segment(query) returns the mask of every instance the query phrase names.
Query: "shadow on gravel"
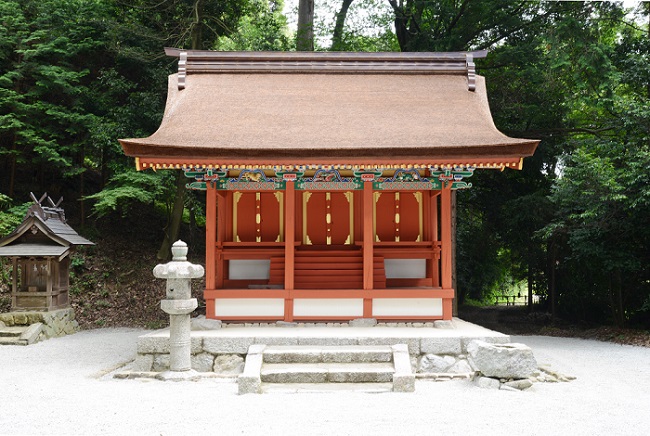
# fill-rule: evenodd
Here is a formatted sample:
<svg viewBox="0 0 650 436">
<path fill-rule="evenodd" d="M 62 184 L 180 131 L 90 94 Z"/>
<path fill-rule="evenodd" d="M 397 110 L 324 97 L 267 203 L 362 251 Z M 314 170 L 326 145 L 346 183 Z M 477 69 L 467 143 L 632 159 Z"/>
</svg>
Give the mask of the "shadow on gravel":
<svg viewBox="0 0 650 436">
<path fill-rule="evenodd" d="M 597 340 L 646 347 L 650 347 L 650 331 L 642 329 L 632 329 L 607 325 L 593 326 L 576 325 L 560 319 L 553 320 L 549 313 L 537 311 L 529 313 L 527 306 L 487 306 L 483 307 L 467 306 L 460 306 L 458 312 L 458 317 L 466 321 L 509 335 L 537 335 L 561 337 L 572 337 Z"/>
</svg>

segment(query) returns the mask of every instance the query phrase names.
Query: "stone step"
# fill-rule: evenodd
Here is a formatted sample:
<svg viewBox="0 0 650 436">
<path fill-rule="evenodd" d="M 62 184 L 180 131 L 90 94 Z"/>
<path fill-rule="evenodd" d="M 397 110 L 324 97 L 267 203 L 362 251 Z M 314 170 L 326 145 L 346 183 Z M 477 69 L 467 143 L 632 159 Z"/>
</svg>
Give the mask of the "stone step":
<svg viewBox="0 0 650 436">
<path fill-rule="evenodd" d="M 25 341 L 21 340 L 20 337 L 9 337 L 3 336 L 5 337 L 0 337 L 0 345 L 27 345 Z"/>
<path fill-rule="evenodd" d="M 263 357 L 263 361 L 269 363 L 315 363 L 322 362 L 326 363 L 373 362 L 391 362 L 393 358 L 393 349 L 389 346 L 361 346 L 355 345 L 353 346 L 267 346 L 264 350 Z"/>
<path fill-rule="evenodd" d="M 39 322 L 26 326 L 4 327 L 0 330 L 0 345 L 30 345 L 38 340 L 43 328 L 43 324 Z"/>
<path fill-rule="evenodd" d="M 266 392 L 265 386 L 272 385 L 269 389 L 276 388 L 285 392 L 297 392 L 303 389 L 314 390 L 314 384 L 320 385 L 315 391 L 346 390 L 357 390 L 359 384 L 366 384 L 368 391 L 377 392 L 391 391 L 396 392 L 412 392 L 415 388 L 415 377 L 412 372 L 407 344 L 384 346 L 268 346 L 264 344 L 253 344 L 249 348 L 243 373 L 238 378 L 238 392 L 241 394 Z"/>
<path fill-rule="evenodd" d="M 340 392 L 382 393 L 393 391 L 393 383 L 287 383 L 264 383 L 262 386 L 262 393 L 317 393 Z"/>
<path fill-rule="evenodd" d="M 6 327 L 0 328 L 0 338 L 17 338 L 21 336 L 21 335 L 27 328 L 26 326 L 22 326 L 20 327 Z"/>
<path fill-rule="evenodd" d="M 385 383 L 392 382 L 395 370 L 392 362 L 361 363 L 357 362 L 346 363 L 332 362 L 321 362 L 317 363 L 263 363 L 260 373 L 261 383 Z"/>
</svg>

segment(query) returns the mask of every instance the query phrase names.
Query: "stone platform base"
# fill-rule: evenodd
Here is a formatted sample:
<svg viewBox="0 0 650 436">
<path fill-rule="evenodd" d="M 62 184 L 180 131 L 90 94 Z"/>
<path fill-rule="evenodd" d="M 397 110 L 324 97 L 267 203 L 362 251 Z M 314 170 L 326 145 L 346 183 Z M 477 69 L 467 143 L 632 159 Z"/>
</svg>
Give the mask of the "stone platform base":
<svg viewBox="0 0 650 436">
<path fill-rule="evenodd" d="M 455 318 L 451 321 L 434 324 L 380 324 L 368 327 L 355 327 L 353 323 L 297 325 L 289 327 L 283 324 L 259 324 L 255 325 L 223 324 L 220 329 L 191 331 L 191 354 L 192 368 L 197 371 L 236 376 L 243 371 L 245 358 L 250 346 L 254 344 L 281 345 L 339 346 L 344 345 L 387 345 L 406 344 L 413 367 L 419 372 L 448 373 L 452 371 L 471 372 L 469 366 L 461 363 L 466 360 L 467 347 L 471 341 L 478 339 L 491 343 L 510 343 L 510 336 Z M 169 369 L 169 329 L 163 329 L 138 337 L 137 359 L 128 370 L 135 372 L 161 372 Z M 440 364 L 432 365 L 433 359 Z"/>
<path fill-rule="evenodd" d="M 44 312 L 33 311 L 0 313 L 0 337 L 5 339 L 0 340 L 0 344 L 11 344 L 26 345 L 51 338 L 64 336 L 75 333 L 79 331 L 79 326 L 75 318 L 74 308 L 67 308 Z"/>
</svg>

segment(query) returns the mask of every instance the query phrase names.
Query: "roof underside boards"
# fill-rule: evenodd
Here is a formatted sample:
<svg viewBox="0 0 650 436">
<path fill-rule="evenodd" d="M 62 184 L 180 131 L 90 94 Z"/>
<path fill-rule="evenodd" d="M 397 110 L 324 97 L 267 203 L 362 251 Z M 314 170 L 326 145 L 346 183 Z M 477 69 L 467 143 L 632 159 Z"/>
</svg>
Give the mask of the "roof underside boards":
<svg viewBox="0 0 650 436">
<path fill-rule="evenodd" d="M 507 137 L 496 129 L 489 109 L 484 78 L 474 75 L 475 91 L 468 90 L 468 76 L 463 72 L 430 73 L 409 72 L 408 58 L 404 58 L 399 73 L 372 73 L 372 69 L 363 73 L 285 72 L 273 69 L 272 63 L 263 72 L 188 72 L 183 89 L 179 90 L 178 73 L 170 76 L 166 110 L 160 128 L 148 138 L 120 140 L 126 154 L 138 158 L 143 168 L 152 163 L 191 165 L 196 163 L 218 165 L 256 163 L 267 165 L 300 164 L 364 163 L 368 164 L 389 162 L 457 165 L 504 162 L 510 167 L 519 167 L 521 159 L 533 154 L 539 141 Z"/>
<path fill-rule="evenodd" d="M 70 247 L 64 246 L 44 244 L 17 244 L 15 245 L 11 245 L 0 247 L 0 256 L 5 257 L 46 257 L 50 256 L 55 257 L 60 257 L 70 249 Z"/>
</svg>

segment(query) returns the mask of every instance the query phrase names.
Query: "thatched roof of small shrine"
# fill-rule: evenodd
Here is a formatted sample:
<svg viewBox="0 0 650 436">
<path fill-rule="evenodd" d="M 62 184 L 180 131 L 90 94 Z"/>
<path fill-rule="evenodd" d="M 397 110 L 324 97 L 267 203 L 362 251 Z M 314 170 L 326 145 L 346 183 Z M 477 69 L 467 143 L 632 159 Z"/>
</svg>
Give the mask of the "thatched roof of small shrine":
<svg viewBox="0 0 650 436">
<path fill-rule="evenodd" d="M 29 209 L 22 223 L 10 234 L 0 240 L 0 256 L 13 257 L 54 256 L 60 256 L 64 254 L 71 248 L 77 245 L 94 245 L 92 242 L 81 236 L 71 227 L 67 223 L 63 209 L 59 207 L 61 200 L 56 204 L 45 194 L 39 201 L 32 194 L 33 204 Z M 41 204 L 46 197 L 51 204 L 50 208 Z"/>
</svg>

